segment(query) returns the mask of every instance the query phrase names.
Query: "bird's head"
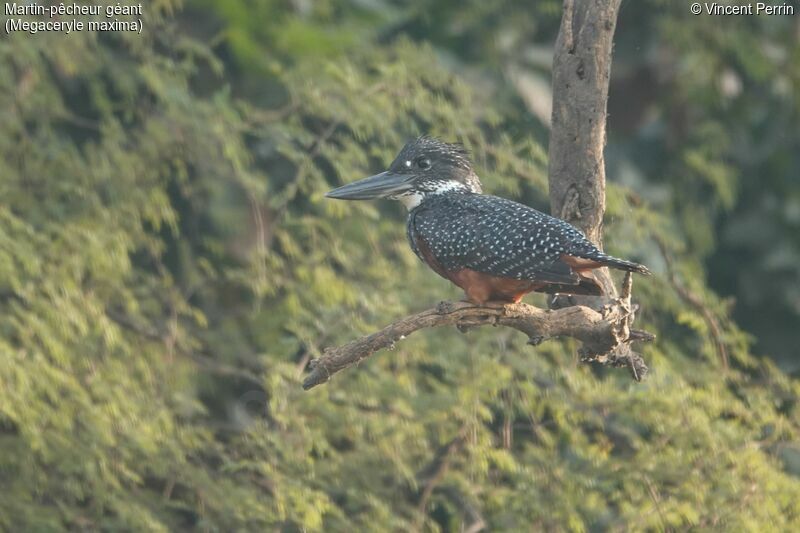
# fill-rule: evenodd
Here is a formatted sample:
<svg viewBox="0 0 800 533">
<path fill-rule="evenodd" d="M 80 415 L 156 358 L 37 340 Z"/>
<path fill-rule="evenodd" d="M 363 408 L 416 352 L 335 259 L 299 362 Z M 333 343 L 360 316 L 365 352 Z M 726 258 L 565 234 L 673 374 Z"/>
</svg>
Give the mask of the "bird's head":
<svg viewBox="0 0 800 533">
<path fill-rule="evenodd" d="M 431 137 L 422 137 L 407 143 L 386 171 L 381 173 L 343 186 L 330 191 L 325 195 L 330 198 L 352 200 L 363 200 L 379 198 L 387 198 L 401 201 L 410 210 L 417 206 L 428 196 L 451 192 L 474 193 L 481 193 L 481 184 L 471 165 L 466 151 L 461 145 L 447 143 Z"/>
</svg>

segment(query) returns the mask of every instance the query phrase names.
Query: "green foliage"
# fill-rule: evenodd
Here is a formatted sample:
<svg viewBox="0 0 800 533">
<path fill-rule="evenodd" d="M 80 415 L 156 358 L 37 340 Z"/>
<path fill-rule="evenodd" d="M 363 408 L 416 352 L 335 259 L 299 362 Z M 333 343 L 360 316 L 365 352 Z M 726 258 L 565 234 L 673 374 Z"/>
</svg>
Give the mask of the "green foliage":
<svg viewBox="0 0 800 533">
<path fill-rule="evenodd" d="M 736 299 L 735 317 L 758 336 L 757 349 L 774 355 L 785 369 L 798 371 L 795 325 L 800 322 L 800 300 L 796 289 L 800 284 L 800 201 L 797 177 L 800 167 L 800 131 L 796 126 L 800 117 L 800 43 L 797 39 L 794 16 L 752 16 L 723 18 L 689 15 L 684 5 L 652 1 L 627 5 L 621 12 L 619 50 L 625 50 L 619 73 L 629 92 L 611 90 L 612 133 L 615 112 L 640 129 L 626 141 L 625 154 L 642 175 L 671 189 L 669 209 L 678 215 L 689 253 L 707 261 L 711 287 Z M 619 96 L 619 107 L 613 105 L 614 95 Z M 626 114 L 623 108 L 640 110 Z"/>
<path fill-rule="evenodd" d="M 435 35 L 397 28 L 396 21 L 438 20 L 447 10 L 426 12 L 424 2 L 328 2 L 300 9 L 281 2 L 194 3 L 177 21 L 160 18 L 174 6 L 154 6 L 143 35 L 11 36 L 0 43 L 0 199 L 0 528 L 12 530 L 406 530 L 457 531 L 482 519 L 490 530 L 795 529 L 800 521 L 799 384 L 749 351 L 752 340 L 730 318 L 729 304 L 706 287 L 702 261 L 715 244 L 711 217 L 692 224 L 688 204 L 647 182 L 639 194 L 619 183 L 609 185 L 606 243 L 612 253 L 644 260 L 659 273 L 635 285 L 642 325 L 660 336 L 644 353 L 654 372 L 645 384 L 633 384 L 624 372 L 580 366 L 571 341 L 530 348 L 513 330 L 423 331 L 308 394 L 298 387 L 307 359 L 403 315 L 459 294 L 420 264 L 405 244 L 404 214 L 397 205 L 326 202 L 323 192 L 383 167 L 407 138 L 426 132 L 462 142 L 471 150 L 487 190 L 545 208 L 546 152 L 538 141 L 542 126 L 525 121 L 522 105 L 491 73 L 503 50 L 482 57 L 477 49 L 458 59 L 454 46 L 482 30 L 483 2 L 468 2 L 452 27 Z M 737 200 L 724 124 L 708 119 L 661 178 L 699 204 L 732 210 Z M 522 2 L 509 2 L 488 33 L 513 25 L 523 34 L 531 17 Z M 211 51 L 179 23 L 213 20 L 219 46 Z M 543 2 L 532 9 L 551 27 L 558 19 L 557 2 Z M 332 30 L 334 23 L 360 30 L 347 37 Z M 671 260 L 668 270 L 656 241 Z"/>
</svg>

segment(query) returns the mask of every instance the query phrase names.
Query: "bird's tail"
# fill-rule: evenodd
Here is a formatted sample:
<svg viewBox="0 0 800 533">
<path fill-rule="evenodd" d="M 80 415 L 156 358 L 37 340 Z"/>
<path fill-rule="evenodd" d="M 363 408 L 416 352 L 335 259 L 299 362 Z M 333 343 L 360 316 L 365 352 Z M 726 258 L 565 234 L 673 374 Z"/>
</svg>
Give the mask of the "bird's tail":
<svg viewBox="0 0 800 533">
<path fill-rule="evenodd" d="M 650 275 L 651 271 L 644 265 L 610 256 L 606 254 L 601 254 L 600 257 L 594 258 L 605 266 L 626 271 L 639 273 L 645 275 Z"/>
</svg>

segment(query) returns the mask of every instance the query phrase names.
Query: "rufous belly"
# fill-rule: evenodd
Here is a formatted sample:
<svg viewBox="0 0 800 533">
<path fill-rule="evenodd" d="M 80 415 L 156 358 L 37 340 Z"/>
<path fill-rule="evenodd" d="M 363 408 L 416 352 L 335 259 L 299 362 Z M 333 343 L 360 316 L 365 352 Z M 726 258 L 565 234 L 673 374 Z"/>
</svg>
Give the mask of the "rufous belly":
<svg viewBox="0 0 800 533">
<path fill-rule="evenodd" d="M 447 272 L 451 281 L 463 289 L 468 299 L 476 304 L 484 304 L 489 301 L 518 303 L 526 293 L 542 288 L 544 284 L 526 280 L 520 280 L 495 276 L 468 269 L 462 269 L 454 272 Z"/>
</svg>

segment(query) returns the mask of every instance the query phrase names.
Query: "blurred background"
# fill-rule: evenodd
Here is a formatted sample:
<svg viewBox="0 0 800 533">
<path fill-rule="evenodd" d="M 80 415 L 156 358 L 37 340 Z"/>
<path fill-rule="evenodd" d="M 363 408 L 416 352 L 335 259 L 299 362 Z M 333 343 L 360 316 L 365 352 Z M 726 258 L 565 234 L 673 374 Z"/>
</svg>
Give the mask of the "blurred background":
<svg viewBox="0 0 800 533">
<path fill-rule="evenodd" d="M 384 169 L 407 139 L 426 133 L 461 142 L 471 151 L 486 191 L 547 210 L 547 148 L 551 100 L 550 71 L 562 4 L 555 0 L 225 0 L 156 0 L 145 4 L 142 33 L 4 34 L 0 46 L 0 529 L 12 531 L 105 530 L 140 531 L 420 531 L 793 530 L 800 524 L 800 75 L 800 5 L 793 16 L 692 16 L 685 1 L 623 0 L 617 27 L 609 100 L 607 251 L 648 264 L 656 275 L 635 282 L 639 326 L 659 335 L 641 350 L 652 371 L 646 383 L 633 383 L 625 371 L 581 365 L 572 340 L 532 347 L 514 330 L 423 331 L 307 393 L 299 388 L 307 363 L 327 346 L 337 345 L 460 293 L 420 264 L 405 242 L 404 210 L 390 202 L 336 202 L 323 199 L 325 190 Z"/>
</svg>

